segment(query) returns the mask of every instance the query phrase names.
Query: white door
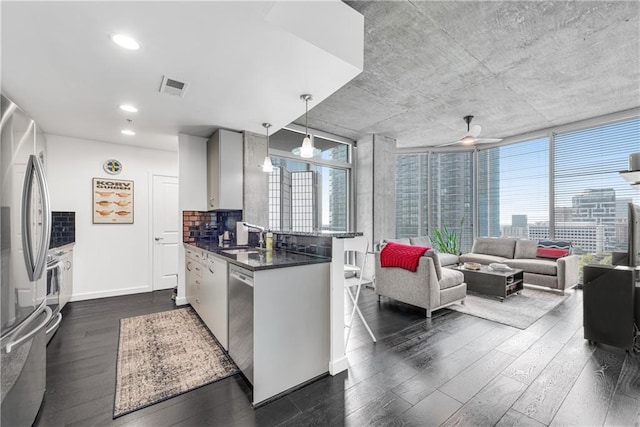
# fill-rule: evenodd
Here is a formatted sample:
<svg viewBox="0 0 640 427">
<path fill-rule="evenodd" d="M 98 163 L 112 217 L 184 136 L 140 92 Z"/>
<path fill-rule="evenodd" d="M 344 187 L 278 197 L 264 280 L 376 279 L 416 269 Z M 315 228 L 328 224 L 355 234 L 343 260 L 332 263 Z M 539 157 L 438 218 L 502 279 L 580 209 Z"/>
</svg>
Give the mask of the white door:
<svg viewBox="0 0 640 427">
<path fill-rule="evenodd" d="M 153 290 L 158 290 L 171 288 L 177 285 L 178 265 L 178 246 L 181 240 L 178 198 L 178 178 L 174 177 L 153 175 L 152 223 L 153 231 L 152 235 L 153 241 Z"/>
</svg>

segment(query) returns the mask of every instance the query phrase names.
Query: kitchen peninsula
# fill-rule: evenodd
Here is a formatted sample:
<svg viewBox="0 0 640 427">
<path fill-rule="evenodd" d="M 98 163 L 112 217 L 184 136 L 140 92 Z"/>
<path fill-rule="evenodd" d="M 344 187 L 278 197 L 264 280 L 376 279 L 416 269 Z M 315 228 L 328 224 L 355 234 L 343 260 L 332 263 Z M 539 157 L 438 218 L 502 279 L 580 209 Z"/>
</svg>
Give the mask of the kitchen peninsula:
<svg viewBox="0 0 640 427">
<path fill-rule="evenodd" d="M 342 252 L 337 257 L 334 249 L 342 247 L 340 240 L 356 236 L 363 233 L 304 233 L 274 232 L 274 250 L 268 250 L 247 246 L 219 245 L 201 241 L 184 243 L 187 258 L 186 297 L 253 386 L 252 404 L 259 405 L 329 372 L 334 374 L 347 368 L 344 353 L 344 306 Z M 339 286 L 333 286 L 339 276 Z M 338 370 L 336 362 L 344 368 Z"/>
</svg>

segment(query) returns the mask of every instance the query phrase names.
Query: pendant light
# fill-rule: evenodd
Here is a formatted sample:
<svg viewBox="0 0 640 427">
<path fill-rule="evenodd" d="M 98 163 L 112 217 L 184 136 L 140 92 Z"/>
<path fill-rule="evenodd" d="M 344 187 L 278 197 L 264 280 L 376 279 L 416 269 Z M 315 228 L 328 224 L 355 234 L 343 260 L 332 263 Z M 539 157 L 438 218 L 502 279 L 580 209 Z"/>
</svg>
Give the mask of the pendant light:
<svg viewBox="0 0 640 427">
<path fill-rule="evenodd" d="M 264 161 L 261 167 L 262 167 L 263 172 L 267 173 L 271 173 L 273 171 L 273 167 L 269 154 L 269 127 L 271 127 L 271 123 L 263 123 L 262 126 L 266 129 L 267 145 L 267 153 L 265 157 Z"/>
<path fill-rule="evenodd" d="M 303 158 L 312 158 L 314 154 L 314 148 L 312 144 L 311 138 L 308 131 L 308 101 L 312 99 L 312 95 L 308 94 L 304 94 L 299 97 L 305 102 L 305 136 L 303 140 L 302 144 L 299 148 L 294 150 L 299 151 L 299 155 Z"/>
</svg>

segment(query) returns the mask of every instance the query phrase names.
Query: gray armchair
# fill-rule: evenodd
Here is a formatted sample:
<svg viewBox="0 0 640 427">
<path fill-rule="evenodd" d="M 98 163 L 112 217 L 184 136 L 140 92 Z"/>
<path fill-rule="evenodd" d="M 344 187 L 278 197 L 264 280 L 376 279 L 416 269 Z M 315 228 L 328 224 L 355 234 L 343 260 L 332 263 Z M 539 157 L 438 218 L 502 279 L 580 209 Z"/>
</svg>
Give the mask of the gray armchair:
<svg viewBox="0 0 640 427">
<path fill-rule="evenodd" d="M 429 250 L 420 258 L 416 273 L 401 268 L 389 267 L 381 268 L 380 253 L 375 254 L 375 291 L 379 296 L 385 296 L 399 301 L 426 309 L 426 316 L 431 318 L 431 313 L 435 310 L 465 300 L 467 287 L 464 281 L 464 276 L 461 272 L 441 267 L 438 255 L 435 251 Z"/>
</svg>

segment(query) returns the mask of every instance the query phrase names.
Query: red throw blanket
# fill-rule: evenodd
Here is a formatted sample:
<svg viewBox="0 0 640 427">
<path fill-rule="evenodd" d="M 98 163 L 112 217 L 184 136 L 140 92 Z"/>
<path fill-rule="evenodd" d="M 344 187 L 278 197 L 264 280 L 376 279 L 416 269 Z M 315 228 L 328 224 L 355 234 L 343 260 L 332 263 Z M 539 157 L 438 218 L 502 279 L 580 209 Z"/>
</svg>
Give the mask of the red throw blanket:
<svg viewBox="0 0 640 427">
<path fill-rule="evenodd" d="M 382 248 L 380 255 L 381 267 L 393 267 L 402 268 L 410 271 L 415 272 L 419 263 L 420 258 L 430 247 L 400 244 L 400 243 L 389 242 Z"/>
</svg>

